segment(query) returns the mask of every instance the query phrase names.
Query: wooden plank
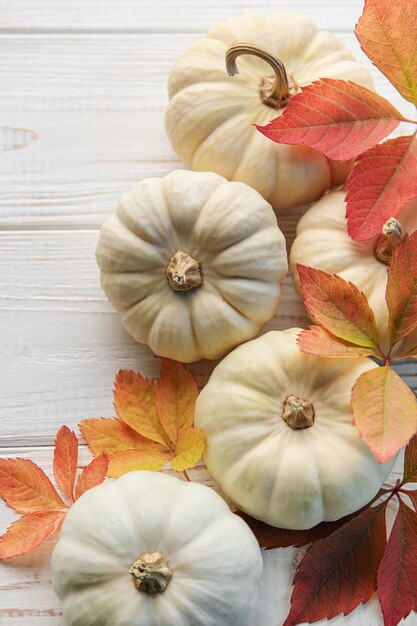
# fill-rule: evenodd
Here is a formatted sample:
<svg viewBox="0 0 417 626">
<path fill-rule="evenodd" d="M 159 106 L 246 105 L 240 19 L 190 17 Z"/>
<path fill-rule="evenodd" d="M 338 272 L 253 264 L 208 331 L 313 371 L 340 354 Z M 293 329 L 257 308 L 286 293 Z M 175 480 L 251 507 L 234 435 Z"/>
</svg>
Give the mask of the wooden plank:
<svg viewBox="0 0 417 626">
<path fill-rule="evenodd" d="M 174 0 L 139 0 L 108 0 L 98 6 L 96 0 L 37 0 L 36 4 L 28 0 L 15 0 L 11 3 L 2 0 L 3 9 L 1 25 L 1 29 L 28 30 L 60 30 L 90 30 L 150 32 L 168 32 L 207 31 L 214 23 L 242 13 L 254 13 L 267 14 L 278 10 L 303 13 L 311 16 L 322 28 L 330 30 L 343 30 L 352 29 L 362 10 L 362 0 L 341 0 L 337 3 L 333 3 L 330 11 L 328 0 L 281 0 L 278 4 L 273 0 L 212 0 L 208 2 L 201 0 L 183 0 L 179 3 Z"/>
<path fill-rule="evenodd" d="M 165 136 L 163 114 L 166 103 L 166 80 L 169 70 L 181 49 L 198 36 L 194 33 L 178 35 L 138 35 L 0 36 L 0 83 L 3 89 L 0 104 L 0 173 L 0 228 L 97 227 L 114 208 L 119 196 L 126 191 L 139 179 L 149 176 L 161 176 L 181 166 Z M 407 115 L 414 115 L 411 103 L 406 104 L 392 86 L 373 68 L 378 90 Z M 340 35 L 360 59 L 364 58 L 353 35 Z"/>
<path fill-rule="evenodd" d="M 50 540 L 31 554 L 4 562 L 0 568 L 0 623 L 4 622 L 8 626 L 64 626 L 59 601 L 53 591 L 49 562 L 55 540 Z M 295 572 L 295 568 L 301 557 L 303 550 L 287 549 L 264 552 L 264 572 L 260 594 L 256 607 L 256 622 L 252 625 L 273 626 L 283 622 L 288 611 L 291 592 L 291 583 Z M 336 626 L 381 626 L 381 615 L 376 598 L 369 603 L 359 608 L 348 618 L 341 617 L 335 618 L 332 622 Z M 11 448 L 0 451 L 0 457 L 19 457 L 32 459 L 52 478 L 53 447 L 37 448 Z M 18 517 L 12 510 L 0 503 L 0 535 L 11 522 Z M 191 480 L 213 485 L 205 467 L 201 465 L 190 471 Z M 399 458 L 389 480 L 389 484 L 393 484 L 402 475 L 402 458 Z M 80 463 L 87 463 L 91 455 L 85 446 L 80 446 Z M 414 614 L 403 623 L 410 626 L 416 623 L 416 618 Z M 390 517 L 394 516 L 392 507 Z"/>
<path fill-rule="evenodd" d="M 98 232 L 94 230 L 82 231 L 20 231 L 0 233 L 0 345 L 0 368 L 2 372 L 2 400 L 0 410 L 0 445 L 26 444 L 41 436 L 43 443 L 52 443 L 57 429 L 64 423 L 74 428 L 81 418 L 113 415 L 112 390 L 114 375 L 121 368 L 137 369 L 149 376 L 157 377 L 159 363 L 147 347 L 136 343 L 123 328 L 117 314 L 112 310 L 100 288 L 94 253 Z M 288 276 L 283 287 L 282 303 L 275 318 L 265 326 L 265 330 L 307 324 L 302 305 Z M 205 383 L 215 363 L 201 361 L 191 367 L 200 385 Z M 291 213 L 282 223 L 285 232 L 294 233 L 295 214 Z"/>
</svg>

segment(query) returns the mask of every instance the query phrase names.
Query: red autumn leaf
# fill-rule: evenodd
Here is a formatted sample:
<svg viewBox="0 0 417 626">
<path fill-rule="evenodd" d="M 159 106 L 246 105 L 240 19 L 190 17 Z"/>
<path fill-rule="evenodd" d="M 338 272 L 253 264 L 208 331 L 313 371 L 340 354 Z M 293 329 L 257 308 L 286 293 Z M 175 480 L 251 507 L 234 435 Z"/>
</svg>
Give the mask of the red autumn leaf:
<svg viewBox="0 0 417 626">
<path fill-rule="evenodd" d="M 109 458 L 107 454 L 101 454 L 93 459 L 83 470 L 78 479 L 75 491 L 75 498 L 76 500 L 86 491 L 102 483 L 106 476 L 109 464 Z"/>
<path fill-rule="evenodd" d="M 76 435 L 67 426 L 62 426 L 58 432 L 56 437 L 55 444 L 53 465 L 53 469 L 56 480 L 59 486 L 65 495 L 73 501 L 74 495 L 74 489 L 78 460 L 78 441 Z"/>
<path fill-rule="evenodd" d="M 11 507 L 17 511 L 27 513 L 50 510 L 55 510 L 66 507 L 50 480 L 40 468 L 30 460 L 24 459 L 0 459 L 0 497 Z"/>
<path fill-rule="evenodd" d="M 378 573 L 377 590 L 383 613 L 385 626 L 395 626 L 413 610 L 417 610 L 417 514 L 400 499 L 399 508 Z"/>
<path fill-rule="evenodd" d="M 239 510 L 234 511 L 236 515 L 242 518 L 250 528 L 262 549 L 268 549 L 282 548 L 292 546 L 298 547 L 305 546 L 320 539 L 327 537 L 358 515 L 369 506 L 363 508 L 363 509 L 335 521 L 327 522 L 323 522 L 308 530 L 292 530 L 273 527 Z M 378 496 L 382 494 L 382 490 Z"/>
<path fill-rule="evenodd" d="M 340 358 L 346 358 L 370 356 L 375 354 L 374 350 L 370 348 L 364 348 L 337 338 L 329 333 L 320 326 L 311 326 L 307 329 L 302 331 L 297 338 L 297 342 L 301 350 L 305 353 L 317 356 Z"/>
<path fill-rule="evenodd" d="M 322 79 L 302 89 L 302 92 L 292 97 L 283 114 L 266 125 L 257 127 L 262 133 L 277 143 L 292 144 L 302 144 L 315 149 L 331 159 L 345 161 L 352 159 L 377 144 L 392 132 L 404 118 L 388 101 L 374 92 L 353 82 L 334 79 Z"/>
<path fill-rule="evenodd" d="M 391 368 L 386 366 L 368 370 L 361 375 L 354 384 L 352 391 L 352 407 L 354 420 L 362 438 L 371 450 L 379 463 L 387 463 L 408 441 L 417 432 L 417 403 L 413 392 Z"/>
<path fill-rule="evenodd" d="M 346 197 L 347 206 L 348 232 L 353 239 L 360 240 L 365 240 L 380 234 L 384 225 L 389 218 L 398 216 L 402 208 L 417 196 L 417 178 L 415 174 L 417 167 L 417 138 L 414 135 L 394 138 L 372 148 L 359 156 L 355 166 L 348 179 L 348 191 Z"/>
<path fill-rule="evenodd" d="M 378 350 L 379 341 L 376 323 L 373 312 L 368 303 L 366 296 L 353 284 L 344 280 L 340 277 L 329 273 L 299 264 L 297 266 L 301 283 L 301 287 L 305 305 L 311 318 L 324 327 L 327 331 L 349 343 L 373 350 Z"/>
<path fill-rule="evenodd" d="M 299 565 L 294 581 L 294 587 L 291 599 L 291 610 L 283 626 L 294 626 L 306 622 L 314 622 L 325 618 L 329 619 L 341 613 L 348 616 L 360 603 L 366 603 L 372 595 L 376 586 L 377 570 L 386 546 L 385 502 L 374 507 L 368 508 L 330 535 L 312 544 Z"/>
<path fill-rule="evenodd" d="M 58 511 L 40 511 L 27 514 L 12 523 L 4 535 L 0 539 L 0 559 L 9 558 L 22 555 L 27 553 L 39 546 L 45 541 L 58 533 L 65 518 L 66 512 Z"/>
<path fill-rule="evenodd" d="M 356 27 L 355 32 L 363 50 L 371 60 L 385 75 L 405 99 L 417 104 L 417 6 L 414 0 L 366 0 L 363 13 Z"/>
<path fill-rule="evenodd" d="M 198 394 L 198 389 L 195 380 L 191 374 L 184 366 L 169 359 L 163 359 L 160 377 L 156 387 L 156 396 L 155 398 L 158 417 L 165 431 L 174 445 L 177 444 L 180 433 L 191 427 L 193 423 L 195 404 Z"/>
<path fill-rule="evenodd" d="M 417 435 L 415 435 L 410 441 L 407 446 L 405 452 L 404 464 L 403 483 L 412 482 L 417 482 Z"/>
<path fill-rule="evenodd" d="M 392 256 L 388 273 L 388 279 L 386 293 L 386 298 L 390 316 L 390 328 L 391 346 L 412 332 L 417 326 L 417 230 L 410 236 L 406 235 L 395 250 Z"/>
<path fill-rule="evenodd" d="M 152 440 L 161 444 L 165 444 L 167 437 L 162 427 L 157 415 L 155 403 L 155 384 L 150 380 L 146 379 L 136 372 L 125 370 L 120 370 L 116 377 L 114 391 L 114 404 L 119 417 L 131 428 L 142 436 Z"/>
</svg>

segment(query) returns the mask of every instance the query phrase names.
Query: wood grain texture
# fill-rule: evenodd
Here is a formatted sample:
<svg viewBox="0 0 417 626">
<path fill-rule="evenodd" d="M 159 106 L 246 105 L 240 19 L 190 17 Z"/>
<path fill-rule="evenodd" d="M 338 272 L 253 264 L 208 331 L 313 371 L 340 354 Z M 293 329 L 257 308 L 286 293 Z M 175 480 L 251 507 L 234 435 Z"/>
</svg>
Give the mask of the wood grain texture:
<svg viewBox="0 0 417 626">
<path fill-rule="evenodd" d="M 138 32 L 206 31 L 216 22 L 243 13 L 255 13 L 266 14 L 278 10 L 305 13 L 315 19 L 321 28 L 332 30 L 350 30 L 361 11 L 362 4 L 361 0 L 341 0 L 330 7 L 329 0 L 282 0 L 278 3 L 274 0 L 195 0 L 157 0 L 109 0 L 99 3 L 95 0 L 38 0 L 34 3 L 30 0 L 15 0 L 11 3 L 1 0 L 0 5 L 5 8 L 2 12 L 1 29 L 27 30 L 31 31 L 72 30 Z"/>
<path fill-rule="evenodd" d="M 119 197 L 141 179 L 150 176 L 162 176 L 183 165 L 178 160 L 165 135 L 163 115 L 167 100 L 166 81 L 169 71 L 180 51 L 199 35 L 195 33 L 154 35 L 50 35 L 0 36 L 0 82 L 2 94 L 0 101 L 0 199 L 0 228 L 97 227 L 114 208 Z M 383 76 L 372 68 L 378 90 L 407 115 L 413 116 L 412 104 L 405 102 Z M 359 59 L 365 59 L 353 34 L 338 34 Z M 17 128 L 28 129 L 24 148 L 10 149 L 14 145 L 23 142 L 23 137 L 14 137 Z"/>
<path fill-rule="evenodd" d="M 0 284 L 0 366 L 3 372 L 3 395 L 0 410 L 0 443 L 11 445 L 24 442 L 31 442 L 33 437 L 42 436 L 42 443 L 52 443 L 56 431 L 63 422 L 73 427 L 83 418 L 113 415 L 112 392 L 114 375 L 121 368 L 131 368 L 153 377 L 157 376 L 160 364 L 147 347 L 136 343 L 123 328 L 117 314 L 112 310 L 100 288 L 94 251 L 99 231 L 80 231 L 20 231 L 0 233 L 0 274 L 4 277 Z M 286 328 L 294 325 L 305 326 L 308 321 L 288 275 L 283 287 L 282 303 L 275 318 L 265 326 L 265 330 Z M 191 366 L 200 386 L 204 384 L 215 362 L 201 361 Z M 282 220 L 284 229 L 294 233 L 294 213 Z"/>
</svg>

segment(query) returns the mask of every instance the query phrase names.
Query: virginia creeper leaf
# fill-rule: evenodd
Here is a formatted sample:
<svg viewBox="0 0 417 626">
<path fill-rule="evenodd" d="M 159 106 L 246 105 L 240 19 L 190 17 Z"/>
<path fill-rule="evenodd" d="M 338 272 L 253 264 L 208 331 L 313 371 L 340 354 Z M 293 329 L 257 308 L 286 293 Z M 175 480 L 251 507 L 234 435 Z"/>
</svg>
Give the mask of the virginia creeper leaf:
<svg viewBox="0 0 417 626">
<path fill-rule="evenodd" d="M 417 8 L 415 0 L 366 0 L 364 10 L 355 30 L 356 35 L 364 52 L 396 88 L 405 99 L 417 104 Z"/>
<path fill-rule="evenodd" d="M 302 144 L 315 149 L 331 159 L 343 161 L 350 160 L 377 144 L 392 132 L 404 118 L 388 101 L 374 92 L 353 82 L 327 78 L 317 81 L 306 87 L 299 93 L 292 97 L 282 115 L 264 126 L 257 126 L 258 130 L 275 142 L 287 144 Z"/>
<path fill-rule="evenodd" d="M 352 408 L 355 423 L 362 437 L 379 463 L 386 463 L 404 446 L 417 430 L 417 403 L 413 392 L 389 366 L 385 366 L 366 371 L 356 381 L 352 390 Z"/>
<path fill-rule="evenodd" d="M 291 610 L 283 626 L 292 626 L 306 622 L 314 622 L 324 618 L 331 618 L 341 613 L 348 616 L 359 604 L 368 602 L 376 587 L 377 571 L 386 546 L 385 501 L 377 506 L 368 508 L 326 538 L 318 540 L 310 547 L 299 565 L 294 581 L 294 587 L 291 599 Z"/>
<path fill-rule="evenodd" d="M 79 425 L 84 438 L 92 451 L 96 455 L 106 452 L 110 454 L 114 452 L 143 447 L 149 445 L 149 440 L 137 433 L 120 419 L 104 418 L 83 419 Z"/>
<path fill-rule="evenodd" d="M 417 138 L 413 135 L 389 140 L 368 150 L 358 157 L 356 164 L 348 179 L 348 191 L 346 197 L 347 206 L 348 232 L 353 239 L 364 240 L 380 234 L 385 223 L 390 217 L 397 217 L 404 206 L 417 196 L 417 178 L 415 174 L 417 167 Z"/>
<path fill-rule="evenodd" d="M 340 358 L 362 357 L 376 354 L 372 348 L 364 348 L 337 338 L 329 333 L 320 326 L 314 325 L 303 331 L 298 335 L 297 342 L 301 350 L 305 353 L 318 356 Z"/>
<path fill-rule="evenodd" d="M 329 522 L 322 522 L 310 529 L 306 530 L 292 530 L 273 527 L 239 510 L 234 511 L 236 515 L 242 518 L 248 525 L 258 541 L 259 545 L 262 549 L 272 549 L 292 546 L 299 547 L 304 546 L 330 535 L 359 514 L 366 509 L 369 505 L 360 510 L 338 520 Z"/>
<path fill-rule="evenodd" d="M 136 470 L 148 470 L 159 471 L 169 460 L 172 454 L 163 451 L 156 446 L 152 446 L 147 450 L 132 450 L 117 452 L 109 456 L 109 467 L 107 473 L 109 477 L 116 478 L 128 472 Z"/>
<path fill-rule="evenodd" d="M 57 510 L 66 506 L 60 497 L 49 479 L 41 469 L 34 463 L 30 460 L 24 459 L 0 459 L 0 495 L 7 505 L 20 512 L 27 513 L 50 510 Z"/>
<path fill-rule="evenodd" d="M 386 291 L 386 297 L 390 318 L 390 334 L 392 346 L 401 339 L 408 335 L 417 327 L 417 230 L 410 236 L 406 235 L 393 253 L 388 273 L 388 279 Z"/>
<path fill-rule="evenodd" d="M 333 335 L 350 343 L 377 351 L 379 342 L 375 318 L 364 293 L 351 283 L 346 281 L 340 277 L 329 273 L 299 264 L 297 265 L 305 305 L 311 317 Z"/>
<path fill-rule="evenodd" d="M 57 511 L 39 511 L 27 514 L 12 523 L 4 535 L 0 539 L 0 559 L 9 558 L 22 555 L 27 553 L 39 546 L 45 541 L 59 532 L 67 512 Z"/>
<path fill-rule="evenodd" d="M 172 469 L 176 471 L 183 471 L 192 467 L 194 467 L 202 455 L 205 447 L 205 435 L 203 431 L 195 428 L 190 428 L 180 434 L 177 445 L 175 449 L 175 455 L 172 461 Z"/>
<path fill-rule="evenodd" d="M 62 426 L 58 432 L 56 438 L 55 443 L 53 465 L 53 471 L 57 482 L 62 491 L 69 499 L 73 500 L 74 496 L 74 489 L 78 460 L 78 441 L 75 433 L 65 426 Z"/>
<path fill-rule="evenodd" d="M 106 476 L 109 465 L 109 458 L 107 454 L 101 454 L 93 459 L 83 470 L 78 479 L 75 491 L 75 499 L 77 499 L 86 491 L 102 483 Z"/>
<path fill-rule="evenodd" d="M 161 425 L 157 415 L 155 403 L 155 386 L 152 381 L 146 379 L 136 372 L 125 370 L 121 370 L 116 377 L 114 392 L 114 404 L 119 417 L 129 426 L 138 433 L 143 436 L 154 441 L 162 444 L 166 443 L 167 437 Z"/>
<path fill-rule="evenodd" d="M 197 385 L 192 375 L 183 365 L 167 359 L 163 359 L 160 377 L 156 389 L 156 405 L 158 417 L 162 424 L 172 443 L 175 445 L 181 432 L 191 427 L 193 423 L 195 404 L 198 393 Z"/>
<path fill-rule="evenodd" d="M 413 610 L 417 610 L 417 514 L 400 499 L 398 511 L 379 570 L 377 583 L 379 600 L 382 608 L 385 626 L 396 626 L 401 619 L 406 617 Z"/>
<path fill-rule="evenodd" d="M 417 436 L 415 434 L 409 442 L 406 448 L 405 453 L 404 464 L 403 481 L 404 483 L 411 482 L 417 482 Z"/>
</svg>

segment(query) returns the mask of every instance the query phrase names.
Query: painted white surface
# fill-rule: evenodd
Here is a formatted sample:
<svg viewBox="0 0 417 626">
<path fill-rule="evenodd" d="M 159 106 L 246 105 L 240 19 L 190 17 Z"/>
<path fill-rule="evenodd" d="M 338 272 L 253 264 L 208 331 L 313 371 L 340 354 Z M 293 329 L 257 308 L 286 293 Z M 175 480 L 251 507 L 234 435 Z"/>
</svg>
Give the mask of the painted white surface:
<svg viewBox="0 0 417 626">
<path fill-rule="evenodd" d="M 120 368 L 135 368 L 148 375 L 157 375 L 158 363 L 147 348 L 132 342 L 100 290 L 94 252 L 99 224 L 114 209 L 117 197 L 145 176 L 159 176 L 181 166 L 165 137 L 163 125 L 167 74 L 179 51 L 217 21 L 244 12 L 298 11 L 311 15 L 320 27 L 335 31 L 367 66 L 352 31 L 363 4 L 358 0 L 291 0 L 278 2 L 267 0 L 67 0 L 0 0 L 0 391 L 0 455 L 32 458 L 51 475 L 52 444 L 56 430 L 64 423 L 74 428 L 81 418 L 113 415 L 111 391 L 115 372 Z M 27 557 L 0 564 L 0 623 L 6 626 L 63 626 L 59 603 L 52 590 L 48 562 L 52 545 L 48 544 Z M 281 626 L 287 612 L 297 551 L 289 549 L 265 553 L 265 572 L 255 626 Z M 283 289 L 283 305 L 267 328 L 284 328 L 308 323 L 288 277 Z M 346 618 L 337 618 L 332 623 L 353 626 L 379 626 L 383 621 L 375 600 Z M 412 115 L 411 105 L 406 105 L 384 78 L 372 69 L 378 90 L 407 115 Z M 296 222 L 303 208 L 283 213 L 279 223 L 291 242 Z M 202 386 L 213 365 L 199 362 L 191 368 Z M 406 363 L 398 366 L 409 384 L 416 387 L 416 367 Z M 16 516 L 0 503 L 0 533 Z M 202 468 L 192 471 L 194 479 L 209 480 Z M 406 625 L 417 624 L 416 616 L 409 617 Z M 82 449 L 83 459 L 89 458 L 87 449 Z"/>
</svg>

